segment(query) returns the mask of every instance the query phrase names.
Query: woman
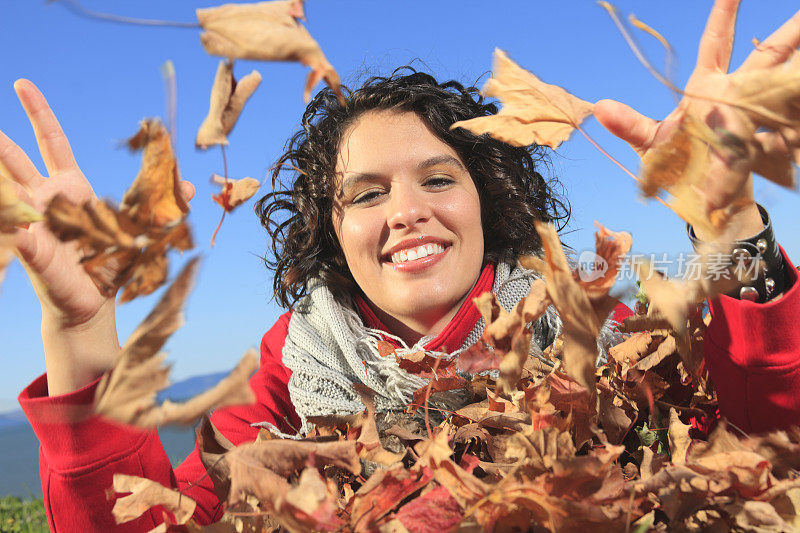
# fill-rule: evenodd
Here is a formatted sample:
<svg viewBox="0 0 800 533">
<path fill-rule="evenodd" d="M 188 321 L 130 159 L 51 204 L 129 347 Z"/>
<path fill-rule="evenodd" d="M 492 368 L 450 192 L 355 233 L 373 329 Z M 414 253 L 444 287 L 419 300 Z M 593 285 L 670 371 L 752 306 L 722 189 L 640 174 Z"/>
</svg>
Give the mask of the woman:
<svg viewBox="0 0 800 533">
<path fill-rule="evenodd" d="M 534 169 L 535 149 L 515 149 L 461 130 L 447 130 L 454 121 L 496 112 L 493 106 L 484 104 L 475 91 L 416 74 L 374 80 L 348 97 L 349 106 L 343 110 L 326 91 L 316 97 L 303 119 L 304 129 L 294 137 L 281 161 L 299 168 L 287 192 L 262 198 L 258 211 L 274 242 L 276 296 L 283 305 L 296 308 L 282 316 L 262 340 L 260 369 L 250 381 L 258 401 L 252 406 L 223 409 L 211 416 L 216 427 L 234 444 L 253 439 L 261 421 L 292 433 L 309 414 L 359 410 L 350 393 L 349 383 L 361 380 L 380 392 L 385 408 L 407 396 L 404 381 L 369 355 L 369 343 L 375 329 L 400 343 L 453 352 L 475 341 L 482 328 L 471 298 L 489 289 L 511 302 L 529 279 L 514 272 L 513 259 L 520 253 L 536 251 L 532 221 L 563 219 L 568 213 Z M 23 391 L 20 400 L 40 439 L 41 474 L 51 528 L 58 530 L 144 531 L 160 521 L 152 512 L 129 524 L 115 526 L 104 494 L 114 472 L 126 472 L 178 486 L 199 503 L 195 518 L 205 524 L 220 518 L 222 510 L 195 452 L 173 472 L 155 432 L 139 432 L 95 419 L 74 423 L 41 423 L 60 405 L 89 404 L 99 376 L 109 368 L 118 349 L 113 300 L 102 298 L 78 264 L 76 250 L 55 240 L 40 224 L 18 232 L 16 246 L 42 302 L 46 373 Z M 783 266 L 772 274 L 784 285 L 761 304 L 724 296 L 711 302 L 713 318 L 705 348 L 723 414 L 747 430 L 762 430 L 800 422 L 800 336 L 790 320 L 800 308 L 795 269 L 783 255 Z M 45 100 L 30 82 L 20 81 L 15 86 L 36 133 L 50 178 L 40 176 L 22 150 L 0 135 L 0 158 L 30 204 L 41 208 L 56 191 L 77 202 L 94 198 L 91 188 L 76 165 L 67 142 Z M 711 207 L 738 205 L 722 241 L 741 241 L 769 234 L 753 198 L 751 175 L 719 157 L 705 192 Z M 717 0 L 702 39 L 697 67 L 687 87 L 693 94 L 724 95 L 729 90 L 727 72 L 737 0 Z M 614 101 L 597 104 L 594 116 L 642 155 L 664 140 L 676 124 L 678 110 L 659 124 Z M 742 69 L 753 69 L 783 62 L 800 42 L 800 13 L 751 54 Z M 707 101 L 693 100 L 694 111 L 711 120 L 725 120 L 730 131 L 746 127 Z M 544 346 L 553 338 L 555 319 L 538 323 L 535 340 Z"/>
</svg>

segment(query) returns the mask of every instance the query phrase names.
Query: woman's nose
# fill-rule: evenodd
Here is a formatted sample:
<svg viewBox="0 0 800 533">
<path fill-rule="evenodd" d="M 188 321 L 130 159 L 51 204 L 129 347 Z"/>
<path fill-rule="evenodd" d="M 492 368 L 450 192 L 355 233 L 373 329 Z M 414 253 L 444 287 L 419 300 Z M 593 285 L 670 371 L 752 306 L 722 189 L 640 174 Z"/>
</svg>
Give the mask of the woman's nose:
<svg viewBox="0 0 800 533">
<path fill-rule="evenodd" d="M 394 187 L 390 194 L 389 202 L 387 202 L 387 222 L 390 228 L 397 229 L 408 228 L 420 223 L 426 221 L 430 218 L 431 210 L 423 194 L 410 187 Z"/>
</svg>

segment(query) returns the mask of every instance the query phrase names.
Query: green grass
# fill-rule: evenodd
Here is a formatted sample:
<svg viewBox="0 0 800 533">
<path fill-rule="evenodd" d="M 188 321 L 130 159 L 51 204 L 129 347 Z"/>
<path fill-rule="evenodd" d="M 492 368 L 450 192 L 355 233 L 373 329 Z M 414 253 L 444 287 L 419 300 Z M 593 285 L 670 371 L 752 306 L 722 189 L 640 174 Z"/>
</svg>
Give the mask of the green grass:
<svg viewBox="0 0 800 533">
<path fill-rule="evenodd" d="M 19 498 L 11 496 L 0 498 L 0 531 L 7 533 L 36 533 L 49 531 L 42 499 L 34 499 L 22 500 Z"/>
</svg>

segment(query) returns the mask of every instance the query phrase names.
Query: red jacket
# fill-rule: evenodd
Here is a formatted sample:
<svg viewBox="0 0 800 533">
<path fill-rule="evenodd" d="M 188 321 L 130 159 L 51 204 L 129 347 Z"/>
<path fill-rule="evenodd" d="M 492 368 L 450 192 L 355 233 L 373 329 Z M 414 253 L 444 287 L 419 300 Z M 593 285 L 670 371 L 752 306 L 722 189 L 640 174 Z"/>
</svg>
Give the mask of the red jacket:
<svg viewBox="0 0 800 533">
<path fill-rule="evenodd" d="M 156 432 L 124 427 L 96 417 L 75 423 L 53 420 L 53 414 L 63 405 L 87 405 L 92 402 L 97 381 L 79 390 L 57 397 L 47 397 L 46 374 L 37 379 L 21 393 L 19 400 L 40 441 L 40 470 L 45 506 L 51 530 L 60 532 L 123 531 L 139 532 L 149 530 L 162 521 L 160 515 L 152 510 L 137 520 L 116 526 L 111 511 L 115 498 L 106 499 L 106 491 L 111 487 L 113 474 L 119 472 L 142 476 L 179 489 L 197 501 L 196 520 L 204 525 L 221 518 L 222 508 L 195 450 L 173 471 Z M 777 302 L 756 304 L 722 296 L 711 303 L 712 321 L 707 332 L 705 354 L 710 373 L 717 388 L 721 413 L 745 431 L 761 431 L 800 423 L 800 328 L 795 327 L 795 317 L 800 315 L 800 291 L 797 272 L 784 254 L 792 288 Z M 283 365 L 281 355 L 290 315 L 287 311 L 262 338 L 260 368 L 249 381 L 258 399 L 254 405 L 221 409 L 213 413 L 211 418 L 216 427 L 234 444 L 254 440 L 258 430 L 250 425 L 255 422 L 270 421 L 288 433 L 300 423 L 289 400 L 287 387 L 290 371 Z M 494 270 L 488 267 L 481 275 L 469 298 L 441 334 L 425 346 L 429 349 L 460 345 L 480 317 L 470 298 L 492 288 Z M 376 317 L 364 306 L 359 306 L 367 325 L 381 327 Z M 631 312 L 623 306 L 615 311 L 615 318 L 620 321 Z"/>
</svg>

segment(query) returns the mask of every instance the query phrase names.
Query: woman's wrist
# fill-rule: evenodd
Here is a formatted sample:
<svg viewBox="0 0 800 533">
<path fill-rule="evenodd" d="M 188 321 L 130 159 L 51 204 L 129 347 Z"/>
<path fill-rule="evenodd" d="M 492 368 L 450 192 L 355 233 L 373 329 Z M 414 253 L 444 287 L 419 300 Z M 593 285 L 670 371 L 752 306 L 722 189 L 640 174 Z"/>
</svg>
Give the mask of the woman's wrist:
<svg viewBox="0 0 800 533">
<path fill-rule="evenodd" d="M 761 303 L 774 299 L 785 291 L 787 278 L 783 258 L 775 237 L 769 215 L 763 207 L 753 204 L 758 215 L 758 222 L 751 221 L 746 225 L 737 226 L 734 230 L 726 232 L 727 240 L 715 239 L 712 243 L 722 245 L 719 260 L 726 255 L 728 259 L 723 266 L 727 266 L 731 275 L 742 284 L 727 294 L 732 297 Z M 687 224 L 687 231 L 695 250 L 699 249 L 705 240 L 695 234 L 694 228 Z"/>
<path fill-rule="evenodd" d="M 72 392 L 87 385 L 112 367 L 120 350 L 117 333 L 113 299 L 108 301 L 91 319 L 76 325 L 65 325 L 63 318 L 43 310 L 41 329 L 48 380 L 48 391 L 51 396 Z"/>
</svg>

